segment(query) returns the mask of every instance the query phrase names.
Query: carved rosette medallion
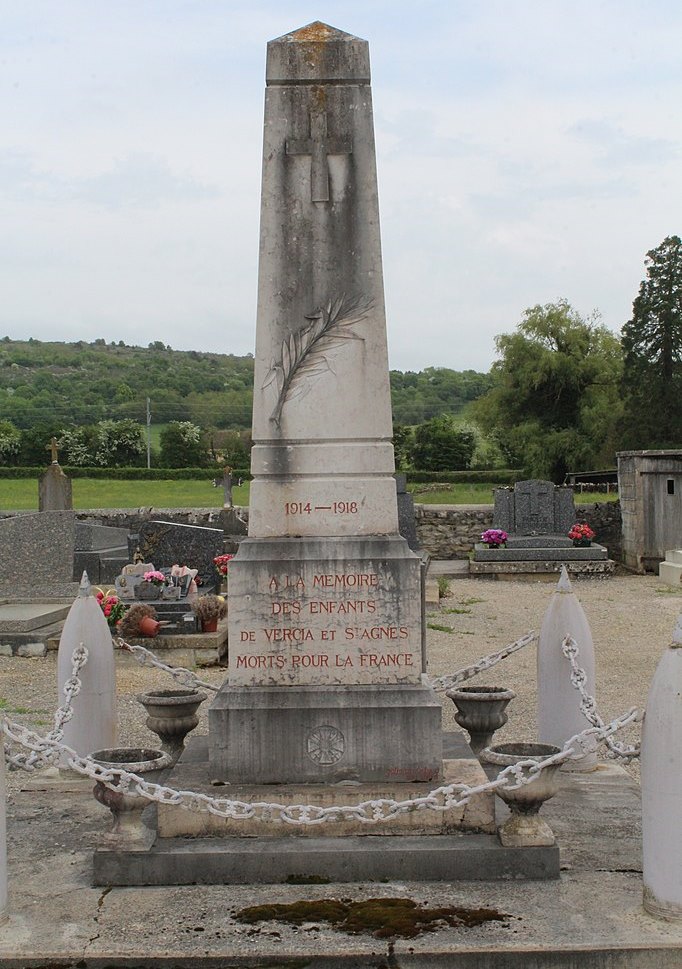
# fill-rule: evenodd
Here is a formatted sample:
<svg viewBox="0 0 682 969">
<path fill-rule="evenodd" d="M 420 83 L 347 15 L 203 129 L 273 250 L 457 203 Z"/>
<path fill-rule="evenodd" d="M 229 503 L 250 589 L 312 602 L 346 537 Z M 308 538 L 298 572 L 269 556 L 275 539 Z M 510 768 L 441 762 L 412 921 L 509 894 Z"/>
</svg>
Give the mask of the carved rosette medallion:
<svg viewBox="0 0 682 969">
<path fill-rule="evenodd" d="M 308 736 L 306 742 L 306 752 L 312 761 L 320 766 L 330 766 L 337 763 L 343 756 L 345 749 L 345 739 L 340 730 L 330 725 L 322 725 L 313 729 Z"/>
</svg>

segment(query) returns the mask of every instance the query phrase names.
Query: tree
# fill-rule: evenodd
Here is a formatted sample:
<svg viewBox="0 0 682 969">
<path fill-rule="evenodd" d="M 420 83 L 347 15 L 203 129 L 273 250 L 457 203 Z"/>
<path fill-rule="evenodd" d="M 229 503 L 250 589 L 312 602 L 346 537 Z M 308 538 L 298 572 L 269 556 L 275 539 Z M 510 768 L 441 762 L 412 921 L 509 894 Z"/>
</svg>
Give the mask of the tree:
<svg viewBox="0 0 682 969">
<path fill-rule="evenodd" d="M 21 443 L 21 433 L 10 421 L 2 420 L 0 423 L 0 466 L 12 465 L 16 465 Z"/>
<path fill-rule="evenodd" d="M 500 446 L 510 467 L 522 468 L 528 474 L 561 482 L 569 470 L 588 470 L 611 465 L 615 462 L 616 430 L 622 409 L 620 398 L 622 355 L 618 337 L 593 320 L 585 321 L 565 300 L 529 308 L 514 333 L 500 335 L 495 340 L 500 358 L 492 366 L 493 388 L 472 405 L 472 415 Z"/>
<path fill-rule="evenodd" d="M 202 430 L 199 426 L 187 421 L 172 421 L 161 431 L 160 438 L 161 453 L 160 458 L 162 466 L 172 468 L 201 467 L 206 465 L 208 454 Z"/>
<path fill-rule="evenodd" d="M 655 249 L 648 252 L 645 261 L 647 278 L 640 284 L 639 294 L 634 300 L 632 318 L 622 328 L 622 341 L 624 354 L 623 391 L 625 410 L 623 421 L 623 441 L 629 447 L 679 447 L 682 442 L 682 242 L 678 236 L 669 236 Z"/>
<path fill-rule="evenodd" d="M 465 470 L 469 467 L 476 445 L 476 436 L 473 430 L 458 424 L 451 415 L 444 415 L 430 419 L 415 428 L 412 458 L 414 467 L 419 470 L 446 471 Z"/>
<path fill-rule="evenodd" d="M 394 423 L 393 428 L 393 444 L 396 470 L 404 472 L 410 469 L 411 465 L 411 461 L 412 449 L 414 445 L 414 434 L 413 430 L 410 426 Z"/>
<path fill-rule="evenodd" d="M 97 466 L 110 467 L 131 467 L 140 466 L 145 463 L 146 447 L 141 424 L 129 419 L 120 421 L 104 420 L 97 423 L 95 431 L 94 452 L 94 461 Z"/>
</svg>

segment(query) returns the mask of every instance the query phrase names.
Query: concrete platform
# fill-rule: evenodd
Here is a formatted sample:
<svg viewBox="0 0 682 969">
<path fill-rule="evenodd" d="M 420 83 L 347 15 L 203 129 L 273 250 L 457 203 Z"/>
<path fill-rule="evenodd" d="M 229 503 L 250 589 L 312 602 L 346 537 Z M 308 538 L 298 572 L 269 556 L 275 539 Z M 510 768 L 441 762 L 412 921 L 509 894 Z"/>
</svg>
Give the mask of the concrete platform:
<svg viewBox="0 0 682 969">
<path fill-rule="evenodd" d="M 108 813 L 94 801 L 88 780 L 41 789 L 39 777 L 32 790 L 13 795 L 8 804 L 10 914 L 0 929 L 0 964 L 5 969 L 45 966 L 94 968 L 163 966 L 167 969 L 254 969 L 265 966 L 316 969 L 455 969 L 642 969 L 678 969 L 682 964 L 682 924 L 656 920 L 642 911 L 639 789 L 620 767 L 605 763 L 592 774 L 565 776 L 561 793 L 542 809 L 560 840 L 562 869 L 560 879 L 516 882 L 395 880 L 346 886 L 301 884 L 250 886 L 199 885 L 163 888 L 92 887 L 92 852 L 108 822 Z M 508 917 L 469 929 L 448 927 L 410 939 L 380 940 L 368 934 L 348 935 L 319 921 L 297 926 L 271 921 L 244 926 L 233 917 L 242 906 L 342 897 L 356 900 L 401 897 L 431 906 L 491 907 Z"/>
</svg>

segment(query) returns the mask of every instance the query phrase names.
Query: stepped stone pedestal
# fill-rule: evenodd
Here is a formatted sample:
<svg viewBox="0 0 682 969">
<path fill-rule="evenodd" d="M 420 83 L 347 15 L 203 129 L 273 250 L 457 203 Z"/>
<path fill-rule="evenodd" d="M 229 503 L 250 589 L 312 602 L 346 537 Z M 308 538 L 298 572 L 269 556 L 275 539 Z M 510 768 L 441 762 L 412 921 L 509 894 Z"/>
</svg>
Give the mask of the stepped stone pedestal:
<svg viewBox="0 0 682 969">
<path fill-rule="evenodd" d="M 666 556 L 664 561 L 659 564 L 659 577 L 667 584 L 677 588 L 682 587 L 682 549 L 666 550 Z"/>
</svg>

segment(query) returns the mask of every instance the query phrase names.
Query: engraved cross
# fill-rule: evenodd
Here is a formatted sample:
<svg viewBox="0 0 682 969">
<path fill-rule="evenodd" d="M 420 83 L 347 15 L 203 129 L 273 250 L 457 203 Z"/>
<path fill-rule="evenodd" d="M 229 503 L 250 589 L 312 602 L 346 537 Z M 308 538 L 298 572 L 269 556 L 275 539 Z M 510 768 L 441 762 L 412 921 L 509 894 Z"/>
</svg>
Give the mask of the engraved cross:
<svg viewBox="0 0 682 969">
<path fill-rule="evenodd" d="M 317 108 L 310 111 L 310 138 L 286 141 L 286 155 L 292 155 L 303 154 L 311 156 L 311 202 L 324 202 L 330 200 L 328 155 L 352 154 L 352 144 L 350 138 L 333 138 L 328 135 L 326 111 Z"/>
</svg>

